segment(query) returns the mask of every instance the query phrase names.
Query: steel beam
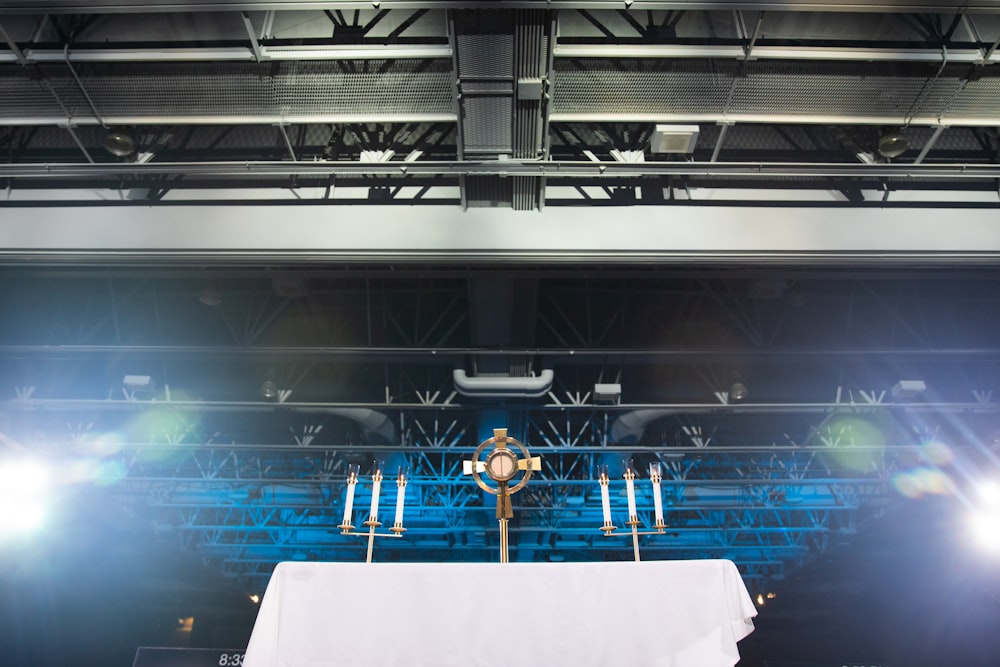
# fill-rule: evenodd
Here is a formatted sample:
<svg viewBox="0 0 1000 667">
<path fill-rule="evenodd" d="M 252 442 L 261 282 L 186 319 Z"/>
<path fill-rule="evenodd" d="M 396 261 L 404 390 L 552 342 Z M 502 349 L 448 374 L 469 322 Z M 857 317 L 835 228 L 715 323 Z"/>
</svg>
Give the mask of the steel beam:
<svg viewBox="0 0 1000 667">
<path fill-rule="evenodd" d="M 558 44 L 553 51 L 556 58 L 646 59 L 744 59 L 745 49 L 737 45 L 657 44 Z M 941 53 L 939 49 L 858 47 L 759 46 L 755 44 L 751 59 L 844 61 L 879 62 L 929 62 L 937 64 L 941 62 Z M 977 49 L 957 49 L 948 51 L 948 63 L 980 64 L 1000 61 L 1000 56 L 991 52 L 989 60 L 985 60 L 982 52 Z"/>
<path fill-rule="evenodd" d="M 329 113 L 302 115 L 282 115 L 250 114 L 238 116 L 217 115 L 131 116 L 111 115 L 103 116 L 104 123 L 112 126 L 131 125 L 149 126 L 168 125 L 259 125 L 342 124 L 387 123 L 455 123 L 458 117 L 451 113 L 383 113 L 371 112 L 362 114 Z M 26 116 L 0 118 L 0 126 L 62 126 L 71 123 L 76 126 L 101 124 L 100 120 L 92 116 Z"/>
<path fill-rule="evenodd" d="M 62 50 L 29 48 L 22 51 L 0 52 L 0 63 L 15 62 L 22 64 L 58 62 L 89 63 L 146 62 L 190 62 L 245 61 L 356 60 L 442 59 L 451 57 L 451 48 L 446 45 L 315 45 L 311 46 L 259 46 L 256 50 L 250 47 L 158 48 L 83 48 L 70 52 L 67 56 Z"/>
<path fill-rule="evenodd" d="M 1000 114 L 986 117 L 930 116 L 918 115 L 909 120 L 902 116 L 882 115 L 878 116 L 815 114 L 802 115 L 774 113 L 690 113 L 628 112 L 617 113 L 603 112 L 592 112 L 582 109 L 578 111 L 552 112 L 551 122 L 602 123 L 651 123 L 684 124 L 700 123 L 715 124 L 724 122 L 781 125 L 846 125 L 850 126 L 891 125 L 906 125 L 935 127 L 943 124 L 950 126 L 991 127 L 1000 124 Z"/>
<path fill-rule="evenodd" d="M 363 162 L 335 161 L 182 162 L 116 163 L 84 164 L 80 163 L 0 164 L 0 178 L 84 178 L 159 175 L 210 176 L 215 178 L 229 176 L 422 176 L 543 176 L 550 179 L 571 178 L 635 178 L 649 176 L 749 177 L 872 178 L 1000 179 L 1000 164 L 900 164 L 721 162 L 624 162 L 503 160 L 459 161 Z"/>
<path fill-rule="evenodd" d="M 995 262 L 1000 256 L 995 207 L 973 208 L 860 207 L 851 209 L 780 206 L 742 207 L 683 205 L 672 206 L 668 218 L 658 206 L 617 208 L 611 221 L 606 208 L 547 207 L 543 214 L 494 209 L 471 209 L 465 213 L 453 207 L 339 206 L 337 225 L 329 225 L 332 208 L 326 205 L 127 206 L 123 205 L 4 207 L 4 242 L 0 261 L 89 261 L 189 263 L 195 261 L 245 262 L 251 259 L 286 262 L 347 260 L 384 263 L 398 259 L 432 259 L 449 263 L 471 261 L 553 263 L 608 262 L 644 263 L 673 261 L 747 265 L 759 262 L 865 264 L 907 264 Z M 903 169 L 936 168 L 927 164 Z M 304 163 L 287 163 L 294 170 Z M 994 173 L 998 166 L 980 168 Z"/>
<path fill-rule="evenodd" d="M 748 10 L 882 12 L 887 13 L 910 12 L 939 12 L 952 13 L 960 9 L 973 13 L 1000 13 L 1000 6 L 993 0 L 631 0 L 624 2 L 620 0 L 507 0 L 501 1 L 464 0 L 154 0 L 0 0 L 0 14 L 135 13 L 228 11 L 245 11 L 351 9 L 371 9 L 372 5 L 385 9 L 482 9 L 489 6 L 522 9 L 629 9 L 633 11 L 646 10 L 710 10 L 727 11 L 737 8 Z"/>
</svg>

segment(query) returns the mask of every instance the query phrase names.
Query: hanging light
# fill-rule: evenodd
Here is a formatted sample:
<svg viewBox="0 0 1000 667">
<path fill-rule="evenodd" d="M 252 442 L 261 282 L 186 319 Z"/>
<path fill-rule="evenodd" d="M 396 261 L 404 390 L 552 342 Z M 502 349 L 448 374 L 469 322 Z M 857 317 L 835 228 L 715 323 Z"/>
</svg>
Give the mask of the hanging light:
<svg viewBox="0 0 1000 667">
<path fill-rule="evenodd" d="M 732 385 L 729 391 L 729 399 L 734 402 L 739 402 L 744 400 L 748 397 L 749 393 L 747 386 L 742 381 L 735 381 Z"/>
<path fill-rule="evenodd" d="M 134 153 L 136 149 L 135 142 L 132 131 L 127 128 L 111 128 L 105 137 L 104 144 L 105 149 L 110 153 L 118 157 L 125 157 Z"/>
<path fill-rule="evenodd" d="M 900 130 L 887 130 L 882 132 L 878 140 L 878 153 L 882 156 L 888 158 L 895 158 L 903 154 L 909 147 L 909 140 Z"/>
<path fill-rule="evenodd" d="M 279 391 L 276 383 L 272 380 L 269 379 L 264 381 L 260 387 L 260 395 L 267 400 L 272 400 L 278 397 Z"/>
</svg>

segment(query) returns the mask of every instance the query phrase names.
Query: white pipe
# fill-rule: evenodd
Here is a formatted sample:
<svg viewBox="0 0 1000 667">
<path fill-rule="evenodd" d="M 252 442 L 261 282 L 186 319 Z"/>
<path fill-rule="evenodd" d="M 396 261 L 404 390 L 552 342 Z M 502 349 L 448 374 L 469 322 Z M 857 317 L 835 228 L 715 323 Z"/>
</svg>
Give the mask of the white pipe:
<svg viewBox="0 0 1000 667">
<path fill-rule="evenodd" d="M 662 409 L 640 409 L 623 414 L 614 421 L 610 429 L 610 437 L 615 444 L 637 444 L 641 439 L 648 424 L 662 417 L 672 414 L 676 414 L 678 410 Z"/>
<path fill-rule="evenodd" d="M 455 386 L 459 393 L 468 396 L 493 397 L 515 396 L 536 397 L 545 395 L 550 389 L 554 379 L 554 370 L 545 368 L 537 377 L 513 377 L 503 376 L 469 377 L 463 369 L 453 369 L 453 378 Z"/>
<path fill-rule="evenodd" d="M 367 408 L 336 408 L 329 411 L 330 414 L 338 415 L 352 420 L 358 423 L 367 434 L 376 434 L 380 436 L 389 444 L 396 444 L 396 432 L 395 427 L 391 419 L 383 413 Z"/>
</svg>

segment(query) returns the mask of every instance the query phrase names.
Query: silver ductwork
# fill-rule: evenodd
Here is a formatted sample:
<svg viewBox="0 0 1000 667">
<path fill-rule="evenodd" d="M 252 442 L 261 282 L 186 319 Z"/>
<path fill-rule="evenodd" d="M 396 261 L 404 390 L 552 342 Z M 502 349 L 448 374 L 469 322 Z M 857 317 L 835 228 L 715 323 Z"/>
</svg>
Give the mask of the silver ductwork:
<svg viewBox="0 0 1000 667">
<path fill-rule="evenodd" d="M 612 441 L 617 444 L 636 444 L 640 442 L 645 430 L 649 424 L 656 420 L 677 412 L 676 410 L 653 409 L 644 409 L 626 413 L 617 418 L 612 424 L 610 430 L 610 436 Z"/>
<path fill-rule="evenodd" d="M 543 369 L 539 375 L 526 377 L 496 376 L 479 376 L 471 377 L 467 375 L 464 369 L 453 369 L 453 379 L 456 390 L 463 395 L 473 397 L 539 397 L 545 395 L 551 388 L 554 378 L 554 371 L 550 369 Z"/>
<path fill-rule="evenodd" d="M 395 426 L 391 419 L 386 415 L 371 409 L 363 408 L 335 408 L 327 411 L 331 414 L 347 418 L 358 423 L 367 436 L 375 435 L 382 439 L 388 444 L 395 444 L 397 439 Z"/>
</svg>

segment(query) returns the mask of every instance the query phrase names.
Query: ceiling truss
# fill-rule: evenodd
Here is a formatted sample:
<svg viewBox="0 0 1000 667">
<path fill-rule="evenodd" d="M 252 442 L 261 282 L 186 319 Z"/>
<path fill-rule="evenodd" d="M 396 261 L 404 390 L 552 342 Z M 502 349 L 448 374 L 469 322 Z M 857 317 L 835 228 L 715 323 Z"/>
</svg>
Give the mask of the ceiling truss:
<svg viewBox="0 0 1000 667">
<path fill-rule="evenodd" d="M 749 198 L 861 204 L 908 200 L 913 191 L 929 203 L 963 195 L 987 205 L 997 205 L 997 71 L 1000 18 L 989 3 L 921 5 L 714 3 L 504 3 L 511 8 L 464 11 L 462 3 L 210 3 L 197 5 L 197 25 L 190 19 L 189 3 L 4 3 L 0 4 L 0 74 L 9 93 L 0 107 L 0 147 L 7 155 L 2 174 L 8 203 L 121 199 L 145 204 L 266 198 L 324 203 L 420 203 L 533 210 L 549 205 L 663 205 L 705 200 L 739 205 Z M 651 135 L 660 124 L 695 126 L 699 135 L 691 153 L 653 153 Z M 102 148 L 108 128 L 125 128 L 135 134 L 136 152 L 118 159 Z M 899 157 L 880 157 L 876 143 L 886 129 L 903 130 L 910 147 Z"/>
</svg>

